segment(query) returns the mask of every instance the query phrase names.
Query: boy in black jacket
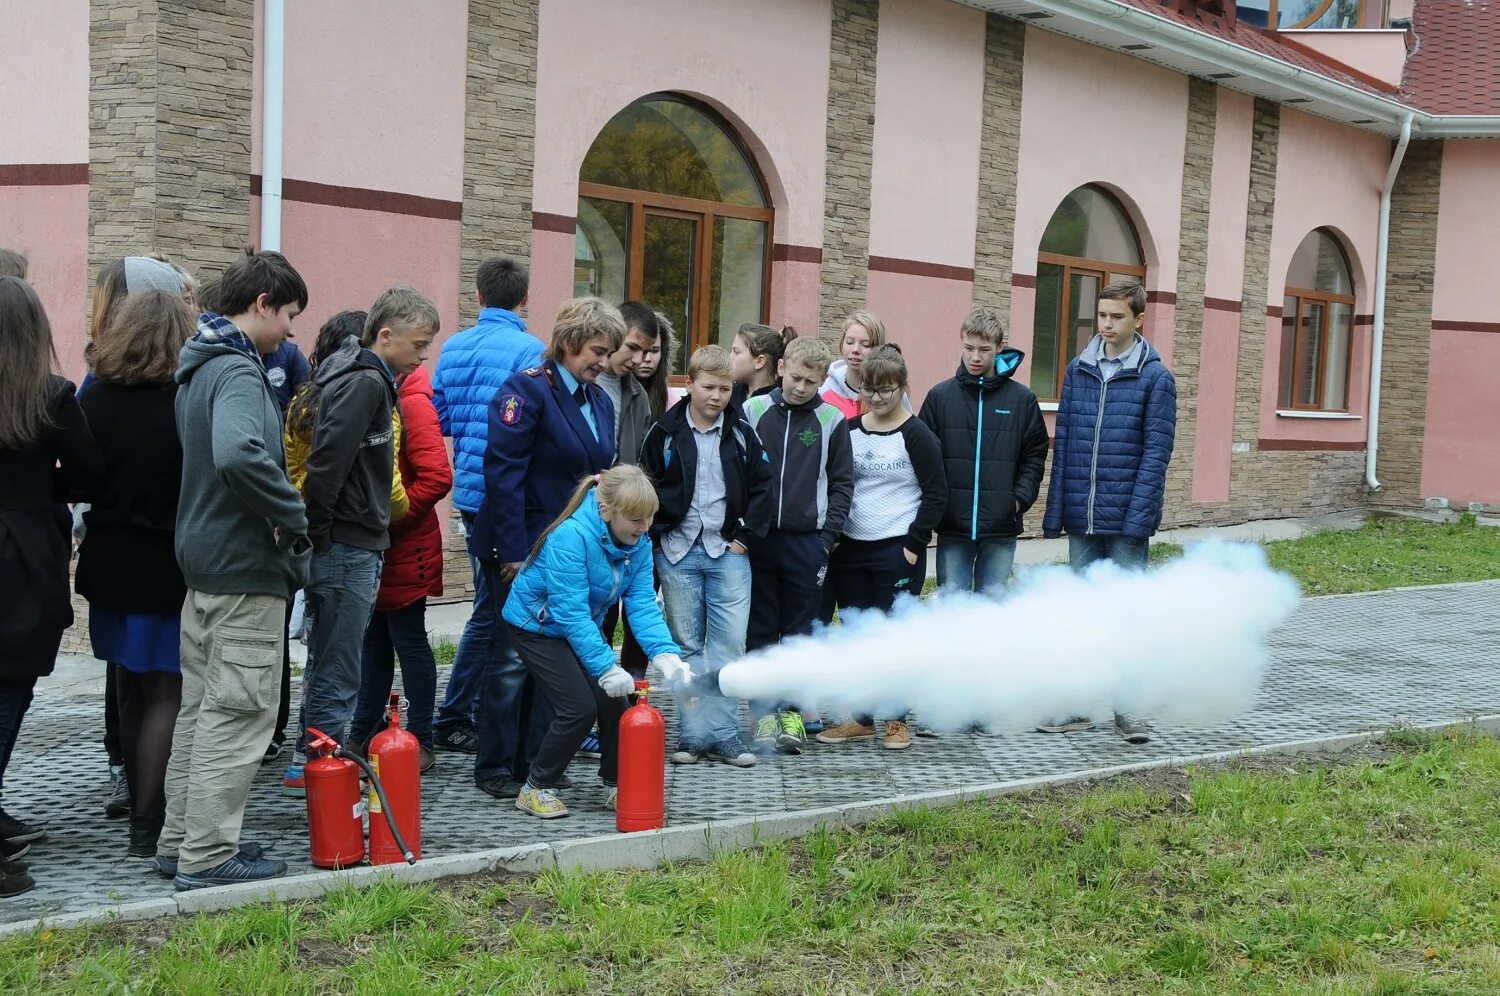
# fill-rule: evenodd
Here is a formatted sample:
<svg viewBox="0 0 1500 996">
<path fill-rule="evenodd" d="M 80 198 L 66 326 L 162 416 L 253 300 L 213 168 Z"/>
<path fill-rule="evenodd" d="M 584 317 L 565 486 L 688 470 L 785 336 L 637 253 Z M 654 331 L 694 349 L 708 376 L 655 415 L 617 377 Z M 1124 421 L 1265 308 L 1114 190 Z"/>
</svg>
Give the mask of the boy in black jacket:
<svg viewBox="0 0 1500 996">
<path fill-rule="evenodd" d="M 828 347 L 819 339 L 808 337 L 791 341 L 778 365 L 782 385 L 768 394 L 749 398 L 743 405 L 744 416 L 765 444 L 773 472 L 769 496 L 770 528 L 766 540 L 752 551 L 752 592 L 747 644 L 752 651 L 811 631 L 821 603 L 829 557 L 847 518 L 853 495 L 853 465 L 848 426 L 839 410 L 819 397 L 819 392 L 832 358 Z M 758 747 L 774 746 L 789 754 L 801 753 L 807 733 L 799 712 L 789 703 L 752 703 L 752 710 L 761 715 L 754 738 Z"/>
<path fill-rule="evenodd" d="M 313 379 L 320 391 L 303 490 L 313 551 L 306 601 L 312 622 L 297 747 L 282 784 L 287 794 L 304 795 L 303 768 L 309 728 L 316 728 L 343 742 L 359 689 L 364 636 L 374 605 L 383 553 L 388 548 L 394 449 L 392 410 L 396 400 L 395 377 L 409 373 L 422 362 L 440 324 L 433 304 L 412 288 L 394 287 L 383 293 L 369 309 L 362 341 L 350 336 L 338 351 L 320 362 Z"/>
<path fill-rule="evenodd" d="M 925 399 L 918 417 L 937 435 L 941 445 L 949 495 L 946 511 L 937 531 L 937 581 L 947 590 L 984 591 L 1004 587 L 1010 576 L 1023 515 L 1037 501 L 1049 445 L 1047 430 L 1035 393 L 1012 378 L 1025 353 L 1005 346 L 1004 325 L 994 308 L 976 307 L 961 326 L 962 358 L 956 376 L 935 386 Z"/>
<path fill-rule="evenodd" d="M 651 532 L 667 624 L 695 675 L 711 673 L 744 655 L 751 602 L 750 550 L 767 534 L 770 511 L 771 465 L 758 436 L 730 400 L 733 386 L 731 357 L 721 346 L 707 345 L 694 352 L 688 365 L 689 392 L 650 429 L 641 448 L 639 465 L 655 482 L 660 504 Z M 755 765 L 755 755 L 744 748 L 737 732 L 737 699 L 695 693 L 678 695 L 682 727 L 679 745 L 671 760 L 680 765 L 704 759 L 745 767 Z"/>
</svg>

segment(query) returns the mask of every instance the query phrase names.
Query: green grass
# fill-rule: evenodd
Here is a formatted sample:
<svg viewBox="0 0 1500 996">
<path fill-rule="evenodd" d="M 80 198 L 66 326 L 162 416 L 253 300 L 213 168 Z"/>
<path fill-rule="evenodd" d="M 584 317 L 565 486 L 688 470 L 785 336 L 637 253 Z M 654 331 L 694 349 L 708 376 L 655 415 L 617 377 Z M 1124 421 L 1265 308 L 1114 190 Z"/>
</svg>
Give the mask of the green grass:
<svg viewBox="0 0 1500 996">
<path fill-rule="evenodd" d="M 1355 530 L 1328 530 L 1297 539 L 1267 542 L 1266 549 L 1271 566 L 1295 576 L 1307 595 L 1346 594 L 1399 587 L 1439 584 L 1500 578 L 1500 528 L 1478 526 L 1473 515 L 1466 513 L 1456 523 L 1437 523 L 1394 517 L 1377 517 Z M 1152 546 L 1151 561 L 1156 564 L 1182 554 L 1182 546 L 1162 542 Z"/>
<path fill-rule="evenodd" d="M 800 841 L 647 871 L 467 879 L 439 887 L 379 886 L 314 902 L 262 906 L 192 919 L 45 932 L 0 940 L 0 991 L 9 993 L 328 992 L 466 992 L 630 994 L 934 993 L 1500 993 L 1500 809 L 1500 742 L 1459 730 L 1442 736 L 1400 736 L 1333 766 L 1282 758 L 1205 771 L 1164 771 L 935 811 L 909 811 L 858 831 L 818 832 Z"/>
</svg>

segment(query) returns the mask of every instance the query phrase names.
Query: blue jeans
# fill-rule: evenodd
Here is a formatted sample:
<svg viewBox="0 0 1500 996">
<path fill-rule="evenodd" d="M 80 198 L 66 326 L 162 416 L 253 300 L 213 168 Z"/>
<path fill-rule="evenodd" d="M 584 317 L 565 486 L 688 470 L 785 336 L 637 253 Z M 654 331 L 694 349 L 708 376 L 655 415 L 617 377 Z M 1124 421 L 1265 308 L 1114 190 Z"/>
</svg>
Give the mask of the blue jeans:
<svg viewBox="0 0 1500 996">
<path fill-rule="evenodd" d="M 481 675 L 490 651 L 490 644 L 498 622 L 498 616 L 488 588 L 487 575 L 478 559 L 470 557 L 474 586 L 473 606 L 460 640 L 450 673 L 444 700 L 433 722 L 438 729 L 461 724 L 475 725 Z M 472 529 L 475 516 L 466 512 L 460 512 L 466 529 Z"/>
<path fill-rule="evenodd" d="M 1016 538 L 984 538 L 977 541 L 962 537 L 939 535 L 937 542 L 937 582 L 941 589 L 985 593 L 997 589 L 1003 592 L 1011 574 L 1016 550 Z"/>
<path fill-rule="evenodd" d="M 744 655 L 750 608 L 751 569 L 748 556 L 726 550 L 718 559 L 709 557 L 700 541 L 675 565 L 658 548 L 655 554 L 656 571 L 661 585 L 665 618 L 672 636 L 695 675 L 714 672 Z M 688 697 L 676 695 L 681 721 L 680 740 L 683 746 L 704 749 L 737 738 L 738 700 L 718 695 L 696 695 Z"/>
<path fill-rule="evenodd" d="M 364 637 L 361 680 L 356 708 L 350 731 L 351 740 L 357 743 L 366 741 L 383 726 L 383 711 L 392 688 L 396 661 L 399 656 L 404 696 L 408 702 L 405 713 L 405 728 L 424 748 L 433 749 L 433 712 L 436 682 L 436 665 L 425 624 L 426 601 L 424 597 L 408 607 L 374 612 Z"/>
<path fill-rule="evenodd" d="M 491 630 L 488 653 L 480 662 L 480 669 L 477 675 L 476 728 L 478 743 L 474 772 L 476 784 L 496 778 L 508 778 L 524 781 L 553 717 L 553 712 L 515 648 L 510 627 L 502 623 Z M 482 562 L 493 618 L 498 621 L 511 587 L 511 583 L 500 580 L 498 563 Z"/>
<path fill-rule="evenodd" d="M 299 733 L 294 764 L 304 759 L 309 728 L 316 728 L 343 743 L 360 684 L 363 643 L 379 583 L 382 553 L 335 542 L 327 552 L 313 555 L 305 597 L 311 625 L 299 720 Z"/>
<path fill-rule="evenodd" d="M 1109 560 L 1126 569 L 1143 569 L 1147 566 L 1149 554 L 1149 539 L 1134 539 L 1119 535 L 1106 536 L 1069 534 L 1069 565 L 1076 570 L 1080 570 L 1097 561 Z"/>
</svg>

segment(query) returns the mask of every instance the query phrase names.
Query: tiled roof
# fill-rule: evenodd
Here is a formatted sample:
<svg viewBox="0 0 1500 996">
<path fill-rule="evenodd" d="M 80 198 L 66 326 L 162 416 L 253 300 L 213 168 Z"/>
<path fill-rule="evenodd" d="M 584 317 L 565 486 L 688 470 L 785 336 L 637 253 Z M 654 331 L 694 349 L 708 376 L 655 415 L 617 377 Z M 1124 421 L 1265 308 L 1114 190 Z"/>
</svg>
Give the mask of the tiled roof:
<svg viewBox="0 0 1500 996">
<path fill-rule="evenodd" d="M 1190 26 L 1210 35 L 1361 90 L 1390 98 L 1394 95 L 1362 79 L 1343 72 L 1299 47 L 1283 44 L 1276 35 L 1244 24 L 1228 25 L 1220 18 L 1207 14 L 1183 14 L 1168 0 L 1121 0 L 1123 2 L 1167 19 Z M 1466 0 L 1435 0 L 1444 4 L 1451 2 L 1462 4 Z M 1483 2 L 1500 4 L 1500 0 L 1483 0 Z"/>
<path fill-rule="evenodd" d="M 1406 63 L 1401 90 L 1401 98 L 1426 112 L 1437 114 L 1500 115 L 1500 0 L 1417 0 L 1413 18 L 1416 47 Z"/>
</svg>

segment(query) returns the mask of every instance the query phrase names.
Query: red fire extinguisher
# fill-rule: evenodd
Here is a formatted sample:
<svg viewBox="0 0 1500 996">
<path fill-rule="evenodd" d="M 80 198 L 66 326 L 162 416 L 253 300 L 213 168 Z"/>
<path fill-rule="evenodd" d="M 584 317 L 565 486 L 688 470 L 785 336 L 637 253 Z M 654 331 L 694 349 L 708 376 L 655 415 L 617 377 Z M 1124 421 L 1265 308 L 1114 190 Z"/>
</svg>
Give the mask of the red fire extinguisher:
<svg viewBox="0 0 1500 996">
<path fill-rule="evenodd" d="M 361 863 L 365 857 L 364 818 L 366 808 L 359 782 L 359 769 L 353 761 L 340 755 L 342 749 L 334 740 L 315 728 L 309 728 L 308 759 L 304 767 L 304 773 L 312 865 L 323 868 L 346 868 Z"/>
<path fill-rule="evenodd" d="M 308 752 L 312 756 L 304 767 L 312 863 L 317 867 L 342 868 L 360 863 L 364 859 L 363 818 L 367 807 L 359 786 L 359 770 L 363 769 L 370 779 L 373 792 L 382 805 L 391 834 L 408 864 L 415 861 L 390 813 L 390 806 L 380 781 L 363 758 L 347 750 L 323 732 L 310 726 Z"/>
<path fill-rule="evenodd" d="M 387 710 L 388 727 L 370 739 L 367 752 L 370 769 L 383 785 L 388 803 L 375 794 L 373 779 L 368 799 L 369 823 L 369 860 L 372 865 L 392 864 L 421 856 L 421 770 L 420 747 L 418 740 L 400 726 L 400 695 L 392 693 Z M 406 844 L 399 846 L 386 820 L 376 816 L 388 811 Z"/>
<path fill-rule="evenodd" d="M 623 713 L 619 723 L 617 821 L 617 831 L 624 832 L 658 829 L 665 825 L 664 785 L 665 759 L 665 726 L 662 716 L 648 701 L 649 683 L 639 680 L 635 682 L 638 701 Z"/>
</svg>

